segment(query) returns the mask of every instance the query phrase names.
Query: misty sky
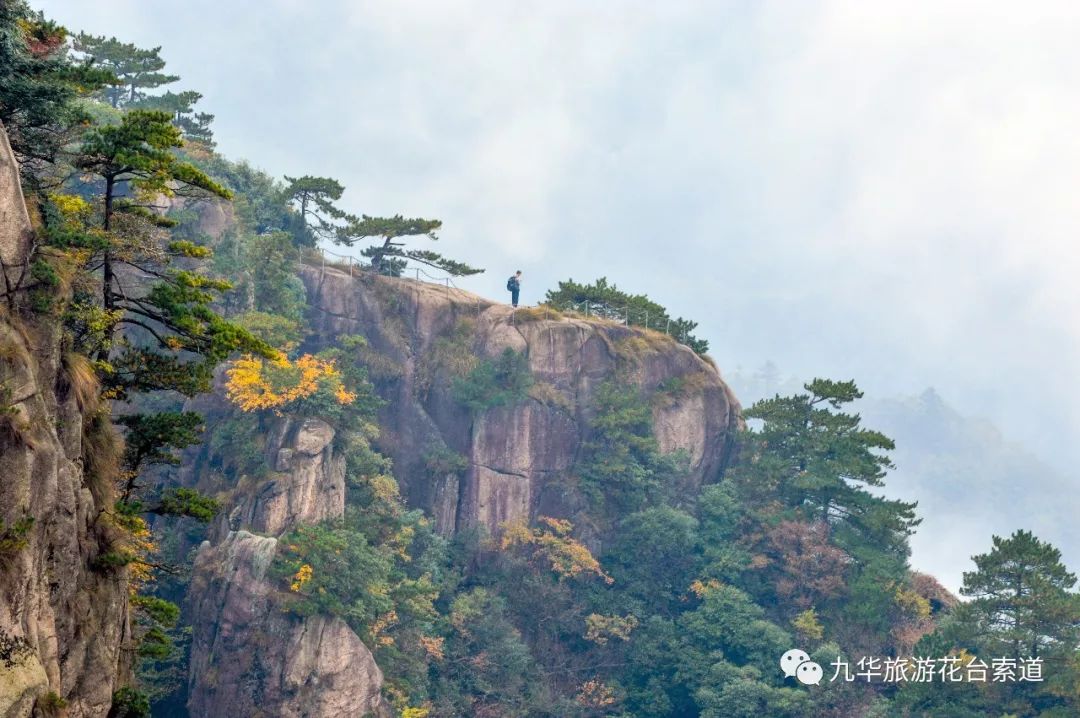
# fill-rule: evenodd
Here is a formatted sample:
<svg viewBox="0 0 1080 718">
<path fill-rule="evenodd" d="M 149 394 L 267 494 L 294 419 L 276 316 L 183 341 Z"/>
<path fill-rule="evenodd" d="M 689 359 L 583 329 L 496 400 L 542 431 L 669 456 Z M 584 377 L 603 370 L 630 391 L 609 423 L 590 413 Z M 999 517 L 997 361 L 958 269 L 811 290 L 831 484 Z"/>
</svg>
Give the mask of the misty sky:
<svg viewBox="0 0 1080 718">
<path fill-rule="evenodd" d="M 1080 251 L 1077 247 L 1080 175 L 1080 3 L 928 2 L 444 2 L 328 0 L 188 0 L 181 4 L 149 0 L 30 0 L 70 28 L 112 34 L 144 46 L 162 45 L 169 69 L 184 78 L 175 88 L 201 91 L 223 154 L 248 160 L 276 175 L 329 174 L 346 184 L 346 208 L 371 214 L 400 213 L 442 218 L 441 250 L 490 270 L 459 285 L 502 298 L 507 274 L 524 270 L 524 300 L 533 303 L 560 278 L 591 280 L 602 275 L 698 321 L 722 369 L 752 368 L 771 358 L 788 374 L 856 379 L 870 394 L 916 394 L 930 385 L 962 412 L 986 416 L 1071 478 L 1080 455 Z"/>
</svg>

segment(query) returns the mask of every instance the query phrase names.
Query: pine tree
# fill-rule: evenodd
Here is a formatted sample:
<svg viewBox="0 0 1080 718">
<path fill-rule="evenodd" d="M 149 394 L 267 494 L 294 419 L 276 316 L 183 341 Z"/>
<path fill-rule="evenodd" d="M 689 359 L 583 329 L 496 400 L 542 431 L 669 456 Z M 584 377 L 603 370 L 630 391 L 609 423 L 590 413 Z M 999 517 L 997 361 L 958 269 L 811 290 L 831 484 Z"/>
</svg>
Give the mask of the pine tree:
<svg viewBox="0 0 1080 718">
<path fill-rule="evenodd" d="M 571 279 L 559 282 L 557 289 L 546 292 L 545 302 L 560 309 L 575 307 L 582 310 L 587 304 L 589 314 L 635 325 L 662 329 L 701 355 L 708 351 L 708 342 L 692 335 L 697 323 L 687 319 L 672 317 L 666 308 L 643 294 L 634 295 L 619 289 L 604 276 L 590 284 L 580 284 Z"/>
<path fill-rule="evenodd" d="M 345 188 L 338 181 L 332 178 L 306 175 L 298 178 L 284 177 L 288 184 L 283 192 L 284 199 L 296 208 L 302 221 L 302 225 L 307 232 L 302 236 L 296 238 L 298 244 L 314 246 L 316 239 L 332 240 L 337 238 L 343 227 L 336 222 L 355 221 L 356 218 L 337 207 L 334 203 L 341 199 Z"/>
<path fill-rule="evenodd" d="M 1078 578 L 1061 563 L 1061 552 L 1050 544 L 1040 541 L 1031 532 L 1018 530 L 1008 538 L 993 537 L 993 548 L 989 553 L 973 556 L 977 570 L 964 573 L 961 594 L 972 599 L 962 611 L 983 636 L 984 648 L 996 655 L 1005 655 L 1015 658 L 1044 655 L 1061 649 L 1074 650 L 1080 640 L 1080 596 L 1073 591 Z"/>
<path fill-rule="evenodd" d="M 95 36 L 80 32 L 73 40 L 73 49 L 91 66 L 109 70 L 116 78 L 111 87 L 104 90 L 104 97 L 115 109 L 133 105 L 146 96 L 145 90 L 152 89 L 178 81 L 180 77 L 162 73 L 166 63 L 160 56 L 160 47 L 144 49 L 119 41 L 116 37 Z"/>
<path fill-rule="evenodd" d="M 133 110 L 124 115 L 120 124 L 97 127 L 87 133 L 76 163 L 82 171 L 100 179 L 99 231 L 88 233 L 86 245 L 92 252 L 89 269 L 100 272 L 100 322 L 105 326 L 91 352 L 110 369 L 107 380 L 120 397 L 128 390 L 174 389 L 188 395 L 207 390 L 212 366 L 234 351 L 267 351 L 251 334 L 222 319 L 208 306 L 215 296 L 229 288 L 229 284 L 187 269 L 173 269 L 169 262 L 182 258 L 195 260 L 210 256 L 208 249 L 187 241 L 168 241 L 161 229 L 173 223 L 155 212 L 154 202 L 161 195 L 179 194 L 228 198 L 230 193 L 192 165 L 177 158 L 173 150 L 183 145 L 179 130 L 170 123 L 171 115 L 161 111 Z M 122 324 L 134 329 L 139 341 L 115 334 Z"/>
<path fill-rule="evenodd" d="M 1080 640 L 1080 595 L 1074 591 L 1078 578 L 1063 565 L 1059 549 L 1020 529 L 1007 538 L 993 536 L 990 552 L 972 557 L 977 569 L 964 573 L 960 593 L 972 600 L 959 604 L 932 634 L 925 636 L 915 648 L 915 655 L 944 655 L 961 649 L 992 666 L 999 662 L 1013 673 L 1013 680 L 993 680 L 986 684 L 924 686 L 913 683 L 902 687 L 895 700 L 903 715 L 959 715 L 1071 716 L 1080 714 L 1080 662 L 1077 651 Z"/>
<path fill-rule="evenodd" d="M 445 257 L 432 251 L 406 248 L 405 238 L 425 236 L 433 241 L 438 239 L 436 233 L 441 227 L 441 221 L 418 218 L 406 218 L 400 215 L 387 218 L 364 215 L 358 220 L 354 218 L 338 235 L 337 241 L 350 246 L 358 240 L 375 237 L 381 238 L 383 243 L 370 246 L 362 250 L 363 256 L 370 258 L 373 269 L 388 276 L 401 276 L 409 260 L 444 271 L 453 276 L 466 276 L 481 273 L 485 271 Z"/>
<path fill-rule="evenodd" d="M 879 432 L 863 428 L 858 414 L 849 414 L 837 410 L 863 396 L 854 383 L 816 379 L 804 387 L 808 393 L 759 401 L 745 413 L 746 418 L 763 421 L 761 428 L 743 433 L 742 460 L 731 476 L 750 500 L 780 497 L 785 507 L 811 521 L 820 521 L 849 543 L 872 546 L 887 552 L 906 552 L 906 539 L 919 521 L 913 516 L 916 504 L 886 499 L 868 492 L 868 487 L 882 487 L 886 473 L 893 466 L 886 452 L 895 448 L 892 440 Z"/>
<path fill-rule="evenodd" d="M 159 110 L 171 113 L 173 117 L 172 121 L 182 132 L 185 139 L 199 142 L 209 147 L 213 147 L 213 134 L 210 127 L 215 115 L 195 111 L 194 107 L 202 98 L 202 94 L 195 91 L 185 91 L 177 93 L 167 90 L 164 94 L 144 97 L 135 106 L 141 109 Z"/>
<path fill-rule="evenodd" d="M 112 76 L 108 72 L 70 64 L 66 56 L 67 30 L 31 12 L 23 1 L 0 1 L 0 117 L 22 168 L 24 180 L 31 179 L 41 164 L 54 161 L 60 149 L 72 140 L 72 135 L 86 121 L 86 114 L 73 100 L 79 95 L 102 87 Z"/>
</svg>

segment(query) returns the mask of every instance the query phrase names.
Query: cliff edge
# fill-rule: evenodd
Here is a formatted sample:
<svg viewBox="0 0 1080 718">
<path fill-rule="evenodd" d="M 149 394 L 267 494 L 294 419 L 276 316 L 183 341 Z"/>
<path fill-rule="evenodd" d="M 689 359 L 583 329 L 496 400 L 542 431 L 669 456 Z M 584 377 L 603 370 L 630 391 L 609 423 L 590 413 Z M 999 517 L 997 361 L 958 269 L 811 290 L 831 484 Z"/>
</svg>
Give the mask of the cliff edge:
<svg viewBox="0 0 1080 718">
<path fill-rule="evenodd" d="M 108 547 L 110 536 L 105 513 L 111 506 L 117 444 L 107 421 L 100 421 L 97 381 L 78 357 L 65 353 L 58 321 L 48 315 L 22 311 L 9 300 L 0 305 L 0 718 L 24 718 L 34 713 L 36 703 L 64 700 L 68 718 L 103 718 L 109 711 L 114 687 L 130 661 L 127 569 L 103 569 L 94 562 Z M 5 134 L 0 126 L 0 255 L 8 281 L 16 281 L 26 264 L 33 231 L 19 184 L 18 169 Z"/>
<path fill-rule="evenodd" d="M 502 522 L 548 516 L 588 520 L 570 477 L 595 412 L 594 392 L 602 383 L 615 377 L 638 386 L 645 398 L 665 393 L 662 401 L 651 401 L 654 431 L 662 452 L 685 451 L 690 463 L 684 489 L 691 491 L 719 474 L 730 459 L 734 429 L 738 426 L 740 405 L 712 362 L 662 333 L 540 308 L 514 310 L 464 291 L 413 280 L 389 278 L 367 273 L 355 277 L 332 267 L 301 267 L 309 304 L 309 350 L 332 346 L 339 335 L 360 334 L 368 339 L 370 372 L 388 403 L 381 417 L 381 449 L 393 457 L 396 477 L 411 505 L 428 511 L 444 534 L 480 525 L 493 533 Z M 451 396 L 451 386 L 460 366 L 473 357 L 497 358 L 507 347 L 526 356 L 534 382 L 526 402 L 491 409 L 474 416 Z M 464 472 L 433 476 L 430 456 L 444 446 L 467 458 Z"/>
</svg>

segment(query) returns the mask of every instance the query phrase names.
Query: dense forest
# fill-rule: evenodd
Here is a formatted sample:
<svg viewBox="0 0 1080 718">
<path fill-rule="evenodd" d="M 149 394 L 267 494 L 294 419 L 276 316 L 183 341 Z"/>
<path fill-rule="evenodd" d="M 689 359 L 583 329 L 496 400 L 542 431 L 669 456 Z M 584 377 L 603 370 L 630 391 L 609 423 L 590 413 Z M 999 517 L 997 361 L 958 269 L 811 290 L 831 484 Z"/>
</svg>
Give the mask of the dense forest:
<svg viewBox="0 0 1080 718">
<path fill-rule="evenodd" d="M 81 570 L 122 587 L 127 599 L 115 675 L 97 677 L 113 686 L 109 717 L 195 716 L 209 690 L 267 694 L 255 668 L 231 681 L 223 666 L 205 670 L 199 641 L 225 640 L 200 623 L 217 585 L 209 552 L 246 531 L 271 537 L 265 570 L 275 619 L 291 626 L 338 620 L 367 647 L 381 676 L 371 713 L 405 718 L 496 717 L 1074 716 L 1080 713 L 1080 593 L 1058 550 L 1026 530 L 994 538 L 991 551 L 974 557 L 958 598 L 909 566 L 910 538 L 919 527 L 918 506 L 885 493 L 896 445 L 851 408 L 863 396 L 855 381 L 818 379 L 759 400 L 715 434 L 716 462 L 672 446 L 658 417 L 679 407 L 707 427 L 723 385 L 689 319 L 671 317 L 657 301 L 607 282 L 563 282 L 548 293 L 548 305 L 512 313 L 446 291 L 464 310 L 426 340 L 418 326 L 423 289 L 412 267 L 452 278 L 483 271 L 432 250 L 442 223 L 436 219 L 350 213 L 339 181 L 316 175 L 278 178 L 215 151 L 211 115 L 196 109 L 201 96 L 167 71 L 162 48 L 70 32 L 17 1 L 0 2 L 0 117 L 18 165 L 34 238 L 25 262 L 4 267 L 2 322 L 55 342 L 63 394 L 78 402 L 82 425 L 55 429 L 79 433 L 85 486 L 105 504 L 91 520 L 98 545 Z M 448 524 L 432 514 L 426 498 L 437 481 L 460 487 L 479 470 L 468 452 L 492 425 L 543 409 L 545 421 L 571 423 L 583 437 L 541 501 L 493 527 L 467 518 L 461 502 Z M 525 325 L 590 327 L 610 345 L 610 367 L 572 394 L 545 373 L 537 343 L 476 351 L 491 316 L 527 337 Z M 303 441 L 323 431 L 327 437 L 310 456 L 335 457 L 343 467 L 343 512 L 253 526 L 262 487 L 296 473 Z M 316 332 L 324 307 L 311 296 L 328 271 L 345 283 L 368 286 L 380 332 Z M 30 502 L 1 494 L 0 565 L 6 573 L 40 547 Z M 19 407 L 13 356 L 0 336 L 0 452 L 32 445 L 34 432 Z M 30 703 L 0 702 L 3 715 L 93 715 L 80 701 L 80 683 L 52 676 Z M 459 425 L 463 435 L 418 445 L 390 419 L 406 396 Z M 0 673 L 11 672 L 37 649 L 5 593 L 0 637 Z M 780 663 L 795 648 L 824 672 L 820 683 L 807 685 Z M 428 341 L 409 367 L 386 347 Z M 330 263 L 319 247 L 358 248 L 356 262 Z M 17 689 L 0 679 L 0 699 Z M 348 715 L 319 707 L 306 715 Z M 648 366 L 680 367 L 660 375 Z"/>
<path fill-rule="evenodd" d="M 898 397 L 866 394 L 854 407 L 865 421 L 893 438 L 897 448 L 890 454 L 896 465 L 884 490 L 889 496 L 917 500 L 923 523 L 911 539 L 914 564 L 933 574 L 954 592 L 960 587 L 962 572 L 970 568 L 970 555 L 984 550 L 990 543 L 991 533 L 1009 534 L 1019 524 L 1066 550 L 1077 544 L 1078 537 L 1072 517 L 1080 508 L 1074 500 L 1067 477 L 1025 446 L 1013 440 L 988 419 L 963 414 L 942 394 L 929 387 L 918 394 Z M 742 370 L 726 373 L 726 378 L 743 402 L 751 403 L 770 396 L 798 391 L 801 383 L 770 362 L 752 371 Z"/>
</svg>

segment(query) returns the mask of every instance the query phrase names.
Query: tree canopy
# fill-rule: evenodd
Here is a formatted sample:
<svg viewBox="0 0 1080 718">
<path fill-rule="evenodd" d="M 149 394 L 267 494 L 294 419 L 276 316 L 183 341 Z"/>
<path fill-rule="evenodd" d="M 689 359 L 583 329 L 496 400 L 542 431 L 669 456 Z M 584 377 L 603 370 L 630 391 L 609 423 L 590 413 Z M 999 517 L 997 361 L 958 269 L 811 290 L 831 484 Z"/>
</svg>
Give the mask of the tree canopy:
<svg viewBox="0 0 1080 718">
<path fill-rule="evenodd" d="M 101 94 L 114 109 L 133 105 L 147 96 L 146 90 L 154 89 L 180 80 L 179 76 L 162 73 L 166 63 L 160 56 L 161 47 L 145 49 L 137 47 L 133 44 L 121 42 L 115 37 L 96 36 L 80 32 L 73 39 L 73 47 L 80 59 L 93 67 L 99 67 L 111 73 L 116 78 Z"/>
<path fill-rule="evenodd" d="M 974 556 L 975 570 L 964 573 L 961 594 L 972 599 L 963 607 L 962 615 L 980 637 L 981 648 L 989 654 L 1014 657 L 1043 656 L 1080 645 L 1080 597 L 1074 592 L 1078 577 L 1064 566 L 1060 550 L 1038 539 L 1030 531 L 1018 530 L 1007 538 L 993 536 L 991 552 Z"/>
<path fill-rule="evenodd" d="M 234 351 L 268 351 L 252 334 L 221 318 L 209 305 L 217 294 L 229 288 L 229 283 L 186 269 L 170 268 L 170 260 L 207 258 L 211 250 L 188 241 L 170 241 L 160 231 L 172 223 L 155 211 L 157 197 L 173 195 L 230 197 L 230 192 L 192 165 L 179 159 L 171 150 L 183 146 L 180 132 L 170 121 L 170 115 L 161 111 L 133 110 L 125 114 L 118 125 L 99 126 L 88 131 L 76 160 L 79 169 L 102 180 L 98 203 L 90 212 L 76 213 L 66 221 L 86 222 L 83 247 L 91 251 L 88 268 L 100 271 L 100 318 L 108 325 L 95 337 L 96 346 L 90 348 L 99 360 L 111 364 L 109 380 L 120 392 L 169 388 L 192 394 L 208 389 L 211 367 Z M 127 335 L 114 347 L 116 329 L 124 324 L 138 329 L 149 343 L 132 341 Z"/>
<path fill-rule="evenodd" d="M 203 98 L 201 93 L 189 90 L 177 93 L 167 91 L 160 95 L 152 95 L 142 98 L 135 106 L 139 108 L 165 111 L 172 114 L 172 123 L 181 130 L 185 139 L 199 142 L 209 147 L 213 146 L 213 133 L 210 127 L 215 115 L 196 111 L 194 106 Z"/>
<path fill-rule="evenodd" d="M 339 222 L 356 219 L 338 207 L 334 203 L 341 199 L 345 188 L 334 178 L 305 175 L 299 178 L 285 177 L 287 184 L 283 191 L 283 196 L 299 213 L 302 224 L 312 236 L 300 236 L 298 244 L 314 246 L 316 239 L 335 240 L 342 230 Z"/>
<path fill-rule="evenodd" d="M 34 179 L 43 162 L 52 163 L 87 120 L 86 112 L 73 101 L 81 94 L 100 88 L 113 77 L 109 71 L 71 64 L 68 60 L 66 46 L 68 34 L 64 28 L 33 12 L 21 0 L 10 0 L 0 4 L 0 118 L 9 136 L 14 151 L 22 164 L 24 179 Z"/>
<path fill-rule="evenodd" d="M 580 284 L 571 279 L 559 282 L 556 289 L 547 291 L 544 302 L 561 309 L 576 308 L 597 316 L 664 331 L 702 355 L 708 351 L 708 342 L 692 335 L 697 323 L 686 319 L 670 317 L 667 309 L 643 294 L 632 294 L 619 290 L 615 284 L 610 284 L 604 276 L 590 284 Z"/>
<path fill-rule="evenodd" d="M 406 240 L 416 237 L 426 237 L 433 241 L 438 239 L 436 232 L 442 227 L 441 221 L 418 218 L 406 218 L 401 215 L 390 217 L 373 217 L 363 214 L 359 219 L 355 219 L 339 232 L 338 242 L 352 246 L 357 241 L 374 237 L 382 239 L 382 243 L 372 245 L 362 250 L 362 254 L 370 259 L 372 268 L 381 273 L 393 276 L 401 276 L 409 260 L 444 271 L 453 276 L 466 276 L 480 273 L 484 271 L 456 260 L 452 260 L 432 251 L 408 248 Z"/>
</svg>

